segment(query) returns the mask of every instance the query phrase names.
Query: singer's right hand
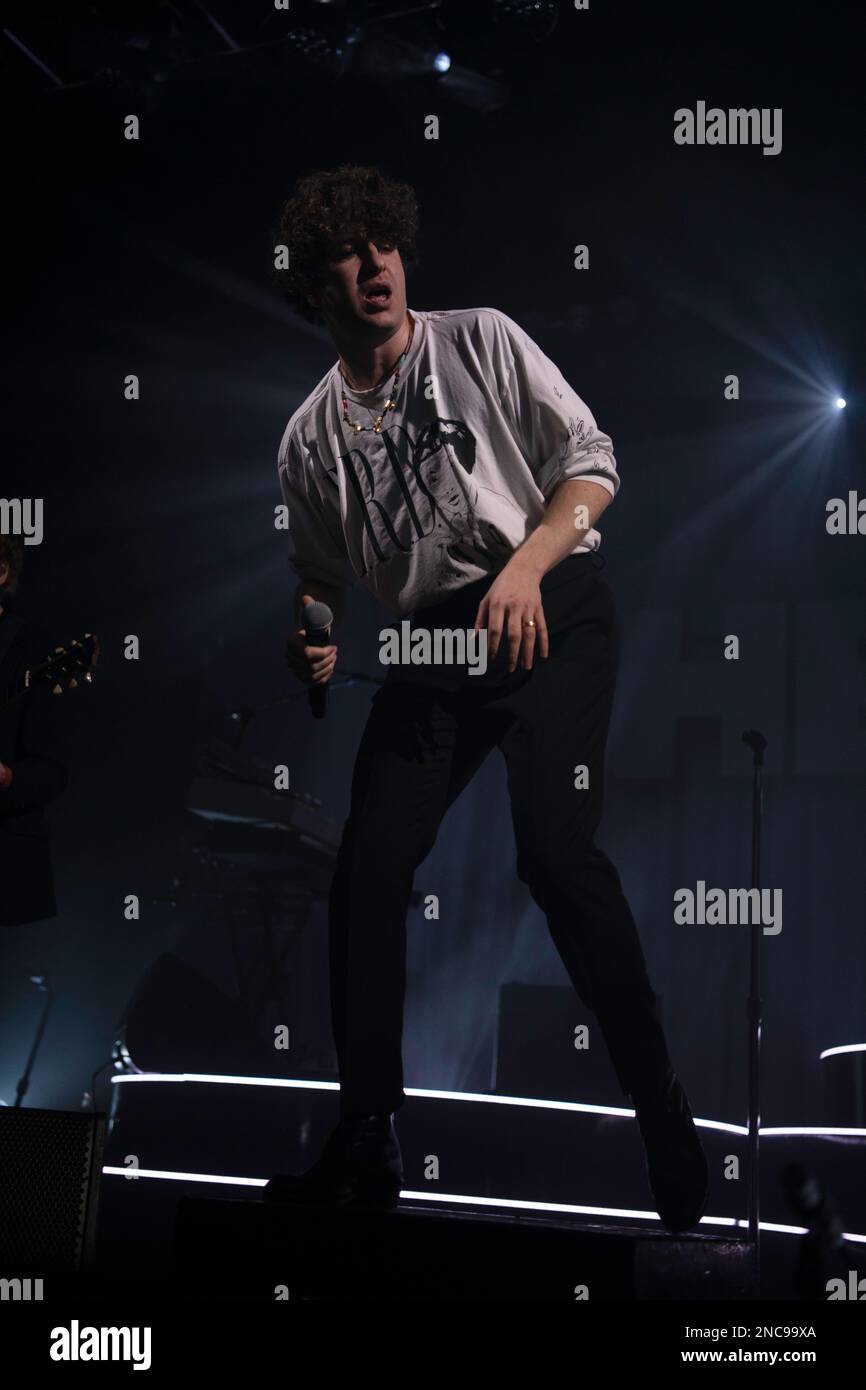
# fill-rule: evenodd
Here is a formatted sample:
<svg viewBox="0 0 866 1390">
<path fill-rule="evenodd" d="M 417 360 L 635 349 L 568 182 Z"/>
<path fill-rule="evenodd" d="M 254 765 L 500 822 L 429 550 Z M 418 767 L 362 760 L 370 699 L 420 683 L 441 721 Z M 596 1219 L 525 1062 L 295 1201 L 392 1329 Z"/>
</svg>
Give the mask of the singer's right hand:
<svg viewBox="0 0 866 1390">
<path fill-rule="evenodd" d="M 306 685 L 324 685 L 329 681 L 335 669 L 338 647 L 334 645 L 319 647 L 306 645 L 304 628 L 299 628 L 288 639 L 286 649 L 286 659 L 292 673 Z"/>
</svg>

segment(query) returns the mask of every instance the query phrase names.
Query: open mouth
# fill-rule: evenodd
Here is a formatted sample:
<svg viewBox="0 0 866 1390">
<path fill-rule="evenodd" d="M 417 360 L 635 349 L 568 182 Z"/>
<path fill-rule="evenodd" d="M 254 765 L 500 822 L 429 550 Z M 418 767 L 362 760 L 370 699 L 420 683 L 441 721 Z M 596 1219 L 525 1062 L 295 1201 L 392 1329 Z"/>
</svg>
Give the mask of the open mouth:
<svg viewBox="0 0 866 1390">
<path fill-rule="evenodd" d="M 374 284 L 363 291 L 362 297 L 366 305 L 373 307 L 381 307 L 387 304 L 391 297 L 391 292 L 390 287 L 384 284 Z"/>
</svg>

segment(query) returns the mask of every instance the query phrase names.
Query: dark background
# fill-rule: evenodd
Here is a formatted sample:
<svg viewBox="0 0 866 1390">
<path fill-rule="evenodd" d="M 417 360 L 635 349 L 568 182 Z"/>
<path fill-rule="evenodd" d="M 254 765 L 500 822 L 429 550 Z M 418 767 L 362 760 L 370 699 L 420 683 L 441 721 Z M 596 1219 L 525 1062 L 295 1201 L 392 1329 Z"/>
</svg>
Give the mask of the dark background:
<svg viewBox="0 0 866 1390">
<path fill-rule="evenodd" d="M 97 690 L 80 702 L 72 790 L 54 809 L 60 918 L 5 934 L 0 1097 L 10 1100 L 38 1009 L 23 967 L 48 967 L 59 995 L 28 1101 L 73 1108 L 108 1055 L 125 1002 L 159 952 L 183 946 L 213 978 L 225 977 L 225 940 L 200 905 L 173 894 L 191 835 L 186 803 L 197 745 L 230 734 L 229 711 L 291 692 L 281 653 L 294 588 L 274 521 L 277 446 L 288 417 L 335 359 L 327 338 L 292 315 L 270 288 L 278 210 L 299 175 L 343 162 L 374 163 L 418 189 L 422 260 L 409 286 L 410 308 L 497 307 L 515 318 L 558 364 L 613 440 L 623 489 L 599 528 L 624 631 L 603 843 L 620 867 L 664 1008 L 672 1050 L 698 1115 L 744 1121 L 747 928 L 674 925 L 671 895 L 680 886 L 749 886 L 750 764 L 739 733 L 755 725 L 768 735 L 764 884 L 784 891 L 784 931 L 765 938 L 765 1121 L 815 1123 L 821 1112 L 821 1048 L 864 1040 L 865 538 L 826 535 L 826 501 L 863 485 L 862 19 L 857 5 L 600 3 L 583 14 L 561 2 L 555 32 L 535 45 L 492 24 L 486 5 L 455 7 L 398 18 L 399 4 L 360 7 L 360 35 L 337 59 L 299 54 L 292 26 L 340 22 L 340 6 L 214 3 L 207 10 L 239 49 L 235 52 L 195 4 L 12 6 L 7 24 L 63 85 L 2 40 L 8 354 L 1 495 L 45 498 L 45 542 L 28 550 L 21 606 L 54 640 L 95 627 L 104 645 Z M 438 922 L 412 911 L 405 1051 L 407 1084 L 482 1090 L 490 1086 L 500 982 L 567 983 L 540 914 L 517 879 L 503 766 L 492 758 L 450 814 L 415 887 L 441 896 Z M 372 686 L 334 690 L 329 721 L 314 725 L 302 699 L 260 714 L 245 746 L 341 820 Z M 707 105 L 783 107 L 783 151 L 674 145 L 673 110 Z M 341 664 L 376 675 L 381 608 L 358 588 L 340 636 Z M 309 1027 L 324 1026 L 324 917 L 317 912 L 298 957 Z M 455 63 L 444 83 L 423 66 L 442 47 Z M 740 662 L 720 659 L 726 633 L 741 634 Z M 141 140 L 123 140 L 122 116 L 140 115 Z M 123 898 L 141 894 L 141 921 L 124 920 Z M 590 245 L 590 271 L 571 268 L 575 244 Z M 123 660 L 123 637 L 140 635 L 141 661 Z M 141 401 L 123 400 L 126 374 L 140 376 Z M 740 401 L 723 399 L 726 374 L 739 375 Z M 424 118 L 439 115 L 440 140 L 424 140 Z"/>
</svg>

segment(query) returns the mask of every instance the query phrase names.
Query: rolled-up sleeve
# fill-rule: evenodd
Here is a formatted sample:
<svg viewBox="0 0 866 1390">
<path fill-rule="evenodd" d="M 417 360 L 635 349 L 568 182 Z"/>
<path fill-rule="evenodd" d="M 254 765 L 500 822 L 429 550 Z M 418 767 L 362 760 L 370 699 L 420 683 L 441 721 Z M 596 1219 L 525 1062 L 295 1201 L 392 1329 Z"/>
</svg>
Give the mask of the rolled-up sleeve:
<svg viewBox="0 0 866 1390">
<path fill-rule="evenodd" d="M 289 547 L 288 564 L 299 579 L 312 579 L 341 589 L 355 582 L 356 577 L 350 563 L 340 528 L 338 516 L 329 517 L 311 474 L 311 464 L 305 464 L 301 453 L 292 439 L 284 440 L 280 447 L 278 469 L 281 491 L 288 513 Z"/>
<path fill-rule="evenodd" d="M 513 424 L 538 487 L 547 500 L 562 481 L 579 479 L 598 484 L 615 497 L 621 485 L 610 437 L 599 430 L 592 412 L 564 378 L 557 367 L 528 335 L 504 315 L 498 315 L 507 336 L 510 362 L 506 383 L 505 404 L 513 412 Z"/>
</svg>

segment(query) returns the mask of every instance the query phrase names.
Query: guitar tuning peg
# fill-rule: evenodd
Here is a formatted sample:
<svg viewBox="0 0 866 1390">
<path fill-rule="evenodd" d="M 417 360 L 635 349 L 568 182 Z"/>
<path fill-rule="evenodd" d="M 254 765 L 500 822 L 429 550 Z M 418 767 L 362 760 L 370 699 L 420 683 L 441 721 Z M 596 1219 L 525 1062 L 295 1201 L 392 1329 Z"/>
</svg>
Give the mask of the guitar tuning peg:
<svg viewBox="0 0 866 1390">
<path fill-rule="evenodd" d="M 88 683 L 93 683 L 93 677 L 92 672 L 88 671 L 84 674 L 84 680 Z"/>
<path fill-rule="evenodd" d="M 78 682 L 74 677 L 70 679 L 68 685 L 68 689 L 73 690 L 78 688 Z"/>
<path fill-rule="evenodd" d="M 62 695 L 63 691 L 62 685 L 58 682 L 52 689 L 52 694 L 57 695 Z"/>
</svg>

